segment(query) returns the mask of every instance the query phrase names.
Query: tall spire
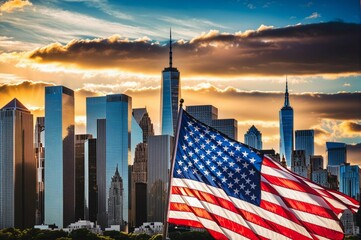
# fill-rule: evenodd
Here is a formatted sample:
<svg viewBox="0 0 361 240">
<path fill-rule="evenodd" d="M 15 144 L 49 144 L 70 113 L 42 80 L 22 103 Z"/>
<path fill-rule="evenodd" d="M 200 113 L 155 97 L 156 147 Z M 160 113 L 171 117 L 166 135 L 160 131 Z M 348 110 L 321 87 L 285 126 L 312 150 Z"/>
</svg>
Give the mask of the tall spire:
<svg viewBox="0 0 361 240">
<path fill-rule="evenodd" d="M 285 99 L 284 106 L 286 107 L 290 106 L 289 100 L 288 85 L 287 74 L 286 77 L 286 86 Z"/>
<path fill-rule="evenodd" d="M 170 29 L 170 33 L 169 48 L 169 67 L 172 68 L 172 42 L 171 27 Z"/>
</svg>

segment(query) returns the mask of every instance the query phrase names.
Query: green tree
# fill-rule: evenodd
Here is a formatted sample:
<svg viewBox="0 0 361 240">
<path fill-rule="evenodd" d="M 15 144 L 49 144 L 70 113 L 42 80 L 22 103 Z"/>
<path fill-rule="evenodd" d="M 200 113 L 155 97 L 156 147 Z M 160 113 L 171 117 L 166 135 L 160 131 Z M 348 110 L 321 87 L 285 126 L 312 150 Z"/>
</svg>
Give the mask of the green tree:
<svg viewBox="0 0 361 240">
<path fill-rule="evenodd" d="M 160 234 L 156 234 L 158 235 L 154 235 L 148 240 L 162 240 L 162 236 L 164 235 Z"/>
</svg>

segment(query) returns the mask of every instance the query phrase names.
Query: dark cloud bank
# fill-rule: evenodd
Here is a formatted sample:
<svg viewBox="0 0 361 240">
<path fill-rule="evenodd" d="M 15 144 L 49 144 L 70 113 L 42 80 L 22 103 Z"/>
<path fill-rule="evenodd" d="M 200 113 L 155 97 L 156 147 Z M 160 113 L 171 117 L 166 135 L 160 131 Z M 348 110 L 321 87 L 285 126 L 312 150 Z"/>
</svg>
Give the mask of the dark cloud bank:
<svg viewBox="0 0 361 240">
<path fill-rule="evenodd" d="M 261 28 L 256 31 L 247 31 L 243 33 L 229 34 L 223 34 L 213 31 L 195 38 L 188 42 L 180 41 L 174 44 L 174 64 L 181 68 L 184 74 L 201 74 L 240 75 L 255 74 L 266 75 L 291 74 L 296 75 L 330 73 L 360 73 L 361 66 L 360 62 L 361 28 L 361 24 L 337 22 L 324 23 L 292 26 L 281 28 Z M 114 37 L 104 39 L 84 40 L 73 40 L 66 45 L 54 44 L 35 50 L 29 54 L 30 58 L 42 62 L 56 62 L 76 64 L 85 68 L 107 68 L 111 67 L 130 70 L 156 73 L 167 64 L 167 58 L 168 46 L 162 45 L 146 40 L 136 40 L 132 41 Z"/>
</svg>

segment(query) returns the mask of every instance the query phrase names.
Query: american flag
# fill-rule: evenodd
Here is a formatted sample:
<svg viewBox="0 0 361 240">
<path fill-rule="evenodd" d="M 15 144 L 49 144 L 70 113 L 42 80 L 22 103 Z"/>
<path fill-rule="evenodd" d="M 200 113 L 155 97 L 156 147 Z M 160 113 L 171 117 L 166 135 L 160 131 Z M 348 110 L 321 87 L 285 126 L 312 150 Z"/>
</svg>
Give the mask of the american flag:
<svg viewBox="0 0 361 240">
<path fill-rule="evenodd" d="M 324 188 L 302 177 L 295 174 L 269 158 L 260 154 L 243 144 L 231 139 L 214 129 L 198 121 L 182 109 L 180 113 L 180 122 L 172 180 L 168 218 L 169 223 L 206 229 L 216 239 L 343 239 L 344 235 L 339 219 L 345 209 L 350 209 L 353 213 L 359 209 L 359 202 L 341 193 Z"/>
</svg>

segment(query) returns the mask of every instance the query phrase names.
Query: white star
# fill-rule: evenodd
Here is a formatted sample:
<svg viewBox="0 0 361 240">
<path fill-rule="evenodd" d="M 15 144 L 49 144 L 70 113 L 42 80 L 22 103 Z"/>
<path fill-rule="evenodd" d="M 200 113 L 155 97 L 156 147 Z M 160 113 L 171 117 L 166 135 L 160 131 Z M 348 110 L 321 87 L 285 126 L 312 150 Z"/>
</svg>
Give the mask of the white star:
<svg viewBox="0 0 361 240">
<path fill-rule="evenodd" d="M 184 137 L 185 141 L 186 140 L 189 138 L 186 134 Z"/>
<path fill-rule="evenodd" d="M 239 146 L 234 147 L 236 148 L 236 151 L 240 151 L 241 147 Z"/>
<path fill-rule="evenodd" d="M 249 164 L 246 162 L 245 162 L 241 165 L 243 165 L 243 168 L 247 168 Z"/>
<path fill-rule="evenodd" d="M 221 156 L 223 154 L 221 153 L 223 152 L 219 151 L 217 152 L 218 156 Z"/>
<path fill-rule="evenodd" d="M 234 180 L 235 184 L 239 184 L 238 183 L 240 180 L 241 179 L 235 178 Z"/>
<path fill-rule="evenodd" d="M 224 151 L 227 151 L 229 149 L 226 145 L 224 148 L 223 146 Z"/>
<path fill-rule="evenodd" d="M 196 164 L 199 160 L 197 158 L 196 157 L 195 159 L 193 159 Z"/>
<path fill-rule="evenodd" d="M 223 167 L 223 172 L 226 172 L 228 169 L 228 167 L 226 166 Z"/>
<path fill-rule="evenodd" d="M 232 178 L 234 174 L 231 172 L 229 172 L 228 175 L 229 178 Z"/>
<path fill-rule="evenodd" d="M 226 156 L 222 157 L 225 162 L 227 162 L 228 158 L 229 157 Z"/>
<path fill-rule="evenodd" d="M 221 163 L 223 162 L 219 161 L 217 162 L 218 166 L 221 166 L 223 164 Z"/>
<path fill-rule="evenodd" d="M 208 165 L 210 165 L 211 161 L 207 160 L 206 163 Z"/>
<path fill-rule="evenodd" d="M 205 140 L 207 145 L 211 142 L 209 139 L 207 139 Z"/>
<path fill-rule="evenodd" d="M 200 163 L 199 167 L 201 170 L 205 167 L 201 164 Z"/>
<path fill-rule="evenodd" d="M 214 141 L 216 137 L 213 133 L 210 137 L 211 137 Z"/>
<path fill-rule="evenodd" d="M 254 163 L 254 162 L 257 160 L 252 157 L 250 160 L 250 161 L 253 165 Z"/>
<path fill-rule="evenodd" d="M 193 169 L 192 173 L 194 174 L 198 174 L 198 169 Z"/>
<path fill-rule="evenodd" d="M 207 149 L 206 152 L 207 155 L 210 155 L 211 151 L 212 150 Z"/>
<path fill-rule="evenodd" d="M 247 185 L 248 184 L 252 181 L 248 178 L 246 180 Z"/>
<path fill-rule="evenodd" d="M 192 146 L 193 144 L 193 142 L 189 141 L 188 144 L 188 146 Z"/>
<path fill-rule="evenodd" d="M 249 171 L 251 175 L 254 175 L 255 173 L 256 172 L 252 169 Z"/>
<path fill-rule="evenodd" d="M 186 122 L 188 123 L 188 126 L 192 126 L 194 124 L 190 121 Z"/>
<path fill-rule="evenodd" d="M 240 173 L 240 170 L 242 170 L 238 167 L 235 169 L 236 173 Z"/>
<path fill-rule="evenodd" d="M 232 183 L 228 183 L 228 188 L 232 188 L 233 186 L 233 184 Z"/>
<path fill-rule="evenodd" d="M 193 163 L 192 162 L 188 162 L 188 166 L 191 167 L 192 167 Z"/>
<path fill-rule="evenodd" d="M 197 137 L 195 139 L 196 144 L 197 143 L 201 140 Z"/>
<path fill-rule="evenodd" d="M 229 142 L 230 146 L 234 146 L 235 143 L 233 142 Z"/>
<path fill-rule="evenodd" d="M 201 149 L 204 149 L 205 148 L 205 144 L 201 144 Z"/>
<path fill-rule="evenodd" d="M 204 138 L 204 134 L 200 134 L 200 138 L 204 139 L 202 138 Z"/>
<path fill-rule="evenodd" d="M 232 150 L 231 152 L 230 150 L 229 155 L 233 157 L 234 156 L 234 152 Z"/>
<path fill-rule="evenodd" d="M 222 179 L 222 184 L 224 181 L 225 183 L 227 179 L 224 177 Z"/>
<path fill-rule="evenodd" d="M 251 192 L 247 189 L 245 192 L 246 195 L 249 195 L 250 193 Z"/>
<path fill-rule="evenodd" d="M 196 146 L 195 151 L 197 153 L 200 151 Z"/>
<path fill-rule="evenodd" d="M 209 175 L 209 171 L 205 170 L 204 173 L 205 176 L 208 176 Z"/>
<path fill-rule="evenodd" d="M 242 173 L 241 178 L 245 179 L 247 176 L 245 173 Z"/>
<path fill-rule="evenodd" d="M 250 185 L 252 189 L 255 189 L 256 185 L 253 183 Z"/>
<path fill-rule="evenodd" d="M 237 162 L 241 162 L 242 158 L 241 159 L 238 155 L 236 159 Z"/>
<path fill-rule="evenodd" d="M 184 150 L 186 150 L 187 146 L 186 148 L 186 145 L 183 145 L 182 148 Z"/>
<path fill-rule="evenodd" d="M 244 189 L 245 187 L 246 186 L 242 183 L 240 186 L 241 189 Z"/>
<path fill-rule="evenodd" d="M 218 140 L 217 142 L 217 146 L 218 144 L 220 146 L 222 143 L 222 141 Z"/>
<path fill-rule="evenodd" d="M 257 197 L 253 194 L 251 197 L 251 198 L 253 202 L 256 198 Z"/>
<path fill-rule="evenodd" d="M 188 167 L 186 166 L 182 168 L 185 170 L 183 171 L 187 171 L 188 169 Z"/>
<path fill-rule="evenodd" d="M 195 134 L 193 133 L 195 132 L 191 131 L 189 132 L 190 136 L 193 136 Z"/>
<path fill-rule="evenodd" d="M 191 158 L 192 157 L 194 153 L 193 152 L 189 152 L 188 154 Z"/>
<path fill-rule="evenodd" d="M 216 146 L 215 145 L 211 145 L 212 150 L 215 150 L 216 148 Z"/>
<path fill-rule="evenodd" d="M 210 132 L 208 126 L 205 131 L 206 134 L 210 134 L 208 133 Z"/>
<path fill-rule="evenodd" d="M 233 162 L 229 162 L 229 166 L 232 167 L 233 167 L 235 163 Z"/>
<path fill-rule="evenodd" d="M 215 173 L 217 174 L 216 175 L 219 177 L 221 176 L 221 172 L 219 171 Z"/>
<path fill-rule="evenodd" d="M 245 150 L 242 154 L 243 154 L 243 157 L 247 157 L 249 153 L 248 154 Z"/>
<path fill-rule="evenodd" d="M 197 126 L 195 126 L 195 131 L 199 131 L 199 127 Z"/>
<path fill-rule="evenodd" d="M 199 158 L 204 159 L 205 157 L 205 155 L 203 154 L 199 156 L 201 157 Z"/>
<path fill-rule="evenodd" d="M 234 193 L 236 196 L 239 192 L 239 190 L 237 189 L 236 190 L 235 188 Z"/>
<path fill-rule="evenodd" d="M 218 158 L 214 155 L 211 157 L 213 161 L 214 161 Z"/>
<path fill-rule="evenodd" d="M 211 171 L 213 171 L 217 168 L 215 166 L 211 166 Z"/>
<path fill-rule="evenodd" d="M 183 163 L 183 161 L 179 160 L 178 163 L 181 167 Z"/>
<path fill-rule="evenodd" d="M 182 172 L 179 168 L 177 171 L 177 172 L 179 176 Z"/>
<path fill-rule="evenodd" d="M 212 176 L 212 180 L 213 182 L 217 179 L 216 178 Z"/>
<path fill-rule="evenodd" d="M 185 155 L 183 155 L 183 159 L 186 160 L 187 158 L 187 156 Z"/>
</svg>

